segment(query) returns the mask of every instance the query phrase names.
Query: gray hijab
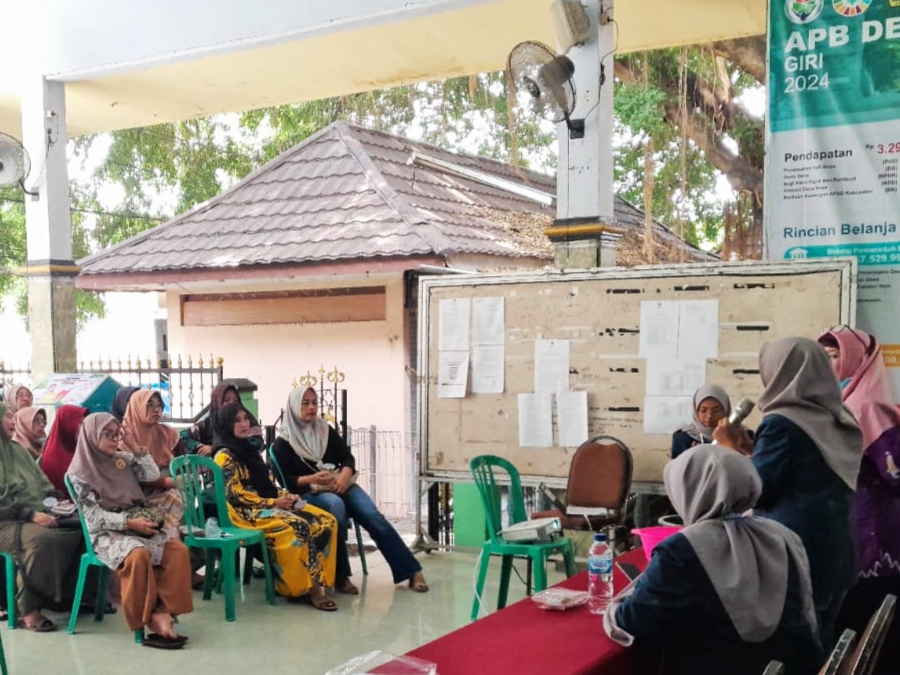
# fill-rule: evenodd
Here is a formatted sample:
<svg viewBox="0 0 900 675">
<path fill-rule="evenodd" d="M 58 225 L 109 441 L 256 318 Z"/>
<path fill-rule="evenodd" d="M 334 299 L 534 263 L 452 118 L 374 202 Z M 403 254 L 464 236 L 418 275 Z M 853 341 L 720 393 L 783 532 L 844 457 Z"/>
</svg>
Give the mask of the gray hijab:
<svg viewBox="0 0 900 675">
<path fill-rule="evenodd" d="M 300 418 L 301 404 L 303 397 L 307 391 L 312 391 L 315 395 L 315 390 L 311 387 L 293 389 L 289 396 L 283 424 L 279 436 L 287 441 L 298 456 L 313 467 L 318 469 L 326 451 L 328 442 L 329 430 L 328 422 L 319 416 L 312 422 L 305 421 Z"/>
<path fill-rule="evenodd" d="M 66 474 L 78 478 L 88 485 L 97 495 L 100 506 L 107 510 L 124 510 L 143 501 L 144 493 L 132 468 L 134 461 L 132 453 L 118 452 L 113 456 L 103 453 L 99 448 L 101 434 L 109 424 L 119 422 L 109 413 L 97 413 L 86 416 L 79 432 L 74 457 Z"/>
<path fill-rule="evenodd" d="M 698 418 L 697 411 L 701 403 L 708 398 L 712 398 L 721 404 L 724 409 L 726 418 L 731 412 L 731 406 L 729 397 L 723 388 L 716 385 L 706 385 L 701 387 L 694 393 L 692 413 L 693 415 L 693 422 L 682 426 L 679 430 L 685 432 L 694 440 L 700 443 L 712 442 L 712 437 L 713 429 L 702 424 Z"/>
<path fill-rule="evenodd" d="M 814 630 L 816 625 L 807 555 L 799 536 L 775 521 L 742 514 L 754 506 L 762 490 L 761 480 L 750 459 L 721 445 L 699 445 L 666 464 L 664 479 L 667 492 L 677 512 L 684 520 L 686 527 L 681 531 L 693 548 L 741 639 L 753 643 L 762 642 L 774 634 L 781 620 L 788 588 L 788 561 L 792 560 L 799 576 L 804 615 Z"/>
<path fill-rule="evenodd" d="M 761 378 L 765 389 L 758 402 L 762 415 L 777 414 L 790 420 L 804 431 L 817 446 L 829 466 L 851 489 L 855 489 L 863 452 L 862 433 L 851 413 L 844 407 L 840 387 L 829 364 L 827 355 L 819 344 L 811 339 L 796 337 L 765 343 L 761 348 L 759 360 Z"/>
</svg>

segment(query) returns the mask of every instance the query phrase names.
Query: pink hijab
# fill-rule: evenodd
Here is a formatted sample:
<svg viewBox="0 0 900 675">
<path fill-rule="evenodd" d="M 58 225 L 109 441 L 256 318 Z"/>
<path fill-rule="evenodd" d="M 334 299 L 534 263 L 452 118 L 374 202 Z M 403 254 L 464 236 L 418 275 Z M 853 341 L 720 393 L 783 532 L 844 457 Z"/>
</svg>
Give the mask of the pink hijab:
<svg viewBox="0 0 900 675">
<path fill-rule="evenodd" d="M 38 414 L 43 414 L 46 420 L 46 413 L 44 409 L 31 406 L 17 410 L 14 417 L 15 423 L 15 430 L 12 439 L 24 447 L 36 459 L 41 456 L 42 444 L 46 437 L 45 433 L 36 434 L 33 429 L 34 421 Z"/>
<path fill-rule="evenodd" d="M 900 412 L 892 399 L 880 345 L 875 337 L 861 331 L 847 327 L 824 332 L 819 339 L 820 344 L 825 336 L 829 336 L 839 345 L 840 353 L 838 380 L 843 381 L 850 378 L 842 393 L 843 401 L 856 418 L 863 433 L 863 444 L 865 449 L 877 441 L 886 430 L 900 426 Z"/>
</svg>

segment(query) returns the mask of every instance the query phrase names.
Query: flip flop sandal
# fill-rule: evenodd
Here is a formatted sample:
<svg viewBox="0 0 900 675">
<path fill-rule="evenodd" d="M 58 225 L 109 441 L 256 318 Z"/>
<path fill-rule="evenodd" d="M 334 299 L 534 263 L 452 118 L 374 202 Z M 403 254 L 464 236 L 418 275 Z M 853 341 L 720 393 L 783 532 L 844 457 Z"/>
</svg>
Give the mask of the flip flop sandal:
<svg viewBox="0 0 900 675">
<path fill-rule="evenodd" d="M 359 595 L 360 591 L 358 587 L 348 578 L 336 584 L 336 588 L 337 592 L 344 594 L 351 595 Z"/>
<path fill-rule="evenodd" d="M 22 629 L 40 633 L 57 631 L 58 627 L 49 618 L 41 616 L 36 623 L 29 625 L 22 619 L 17 620 L 17 626 Z"/>
<path fill-rule="evenodd" d="M 329 597 L 325 595 L 319 596 L 316 600 L 310 595 L 304 597 L 307 597 L 310 604 L 317 610 L 329 612 L 337 611 L 338 607 L 336 603 Z"/>
<path fill-rule="evenodd" d="M 409 581 L 409 587 L 412 591 L 420 593 L 424 593 L 429 591 L 429 587 L 427 583 L 421 573 L 416 573 Z"/>
<path fill-rule="evenodd" d="M 145 647 L 168 650 L 175 650 L 183 648 L 187 640 L 187 636 L 179 636 L 175 638 L 171 638 L 154 633 L 150 633 L 144 637 L 142 644 Z"/>
</svg>

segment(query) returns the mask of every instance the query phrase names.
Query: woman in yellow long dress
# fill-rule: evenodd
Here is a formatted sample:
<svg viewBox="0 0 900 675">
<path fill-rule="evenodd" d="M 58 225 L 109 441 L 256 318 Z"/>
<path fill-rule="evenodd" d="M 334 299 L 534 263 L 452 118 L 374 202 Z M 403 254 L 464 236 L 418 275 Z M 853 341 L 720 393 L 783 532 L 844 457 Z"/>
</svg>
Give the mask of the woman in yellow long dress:
<svg viewBox="0 0 900 675">
<path fill-rule="evenodd" d="M 251 418 L 241 403 L 227 404 L 218 412 L 214 430 L 215 461 L 223 470 L 230 517 L 235 526 L 264 530 L 270 559 L 273 563 L 276 592 L 290 598 L 299 598 L 307 594 L 314 608 L 333 612 L 338 607 L 328 593 L 335 583 L 337 522 L 333 516 L 321 509 L 308 505 L 298 509 L 295 505 L 299 497 L 276 487 L 256 445 L 250 440 Z"/>
</svg>

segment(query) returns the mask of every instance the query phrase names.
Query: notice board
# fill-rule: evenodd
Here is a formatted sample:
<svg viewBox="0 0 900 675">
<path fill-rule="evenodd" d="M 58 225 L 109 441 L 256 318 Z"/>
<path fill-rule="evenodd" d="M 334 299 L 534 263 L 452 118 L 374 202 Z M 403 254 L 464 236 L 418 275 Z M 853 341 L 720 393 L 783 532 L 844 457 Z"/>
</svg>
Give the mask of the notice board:
<svg viewBox="0 0 900 675">
<path fill-rule="evenodd" d="M 607 433 L 624 441 L 633 452 L 635 489 L 658 491 L 674 428 L 648 434 L 645 429 L 648 400 L 648 364 L 641 338 L 643 319 L 645 340 L 653 328 L 645 312 L 661 306 L 715 307 L 715 358 L 704 359 L 705 383 L 723 385 L 734 403 L 744 395 L 757 399 L 762 390 L 758 367 L 758 351 L 764 342 L 790 336 L 816 337 L 824 328 L 856 321 L 856 259 L 809 261 L 695 264 L 622 269 L 491 275 L 465 275 L 421 278 L 419 292 L 419 442 L 421 479 L 467 480 L 469 459 L 480 454 L 495 454 L 513 461 L 526 483 L 564 484 L 576 445 L 559 445 L 561 433 L 554 404 L 552 447 L 521 447 L 520 395 L 534 391 L 536 344 L 564 344 L 568 352 L 568 391 L 586 394 L 587 437 Z M 467 356 L 456 364 L 457 370 L 468 369 L 467 378 L 451 399 L 438 394 L 438 385 L 446 386 L 449 375 L 441 351 L 454 337 L 440 332 L 441 307 L 479 298 L 502 299 L 502 392 L 473 394 L 473 360 Z M 758 410 L 747 422 L 752 428 L 759 420 Z M 460 315 L 451 318 L 458 325 Z"/>
</svg>

